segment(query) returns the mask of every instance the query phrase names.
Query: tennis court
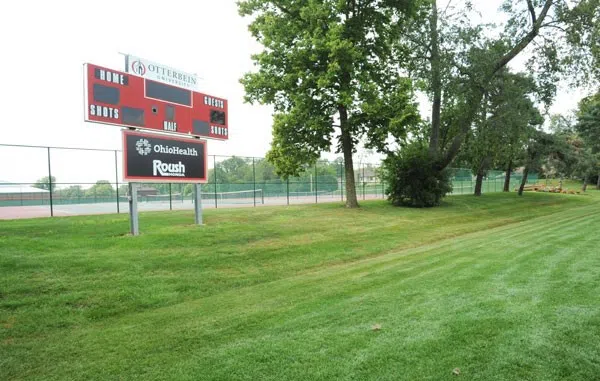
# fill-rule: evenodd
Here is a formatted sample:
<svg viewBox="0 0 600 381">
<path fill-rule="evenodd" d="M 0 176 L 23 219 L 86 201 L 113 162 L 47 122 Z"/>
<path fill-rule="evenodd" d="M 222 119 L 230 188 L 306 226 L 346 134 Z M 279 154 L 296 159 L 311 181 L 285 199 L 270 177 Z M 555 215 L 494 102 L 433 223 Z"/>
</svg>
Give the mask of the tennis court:
<svg viewBox="0 0 600 381">
<path fill-rule="evenodd" d="M 342 198 L 339 192 L 290 192 L 289 196 L 285 194 L 270 194 L 265 196 L 261 189 L 254 190 L 216 193 L 202 193 L 202 208 L 227 208 L 269 206 L 317 203 L 328 202 L 341 202 Z M 34 218 L 56 216 L 65 216 L 122 213 L 129 213 L 129 204 L 126 198 L 122 197 L 117 204 L 116 200 L 108 202 L 86 202 L 82 200 L 78 203 L 71 202 L 67 203 L 54 202 L 51 210 L 50 205 L 22 205 L 0 207 L 0 219 Z M 191 196 L 184 196 L 178 194 L 170 195 L 144 196 L 138 198 L 138 211 L 193 210 L 194 206 Z M 382 199 L 382 194 L 365 194 L 360 196 L 361 199 Z"/>
</svg>

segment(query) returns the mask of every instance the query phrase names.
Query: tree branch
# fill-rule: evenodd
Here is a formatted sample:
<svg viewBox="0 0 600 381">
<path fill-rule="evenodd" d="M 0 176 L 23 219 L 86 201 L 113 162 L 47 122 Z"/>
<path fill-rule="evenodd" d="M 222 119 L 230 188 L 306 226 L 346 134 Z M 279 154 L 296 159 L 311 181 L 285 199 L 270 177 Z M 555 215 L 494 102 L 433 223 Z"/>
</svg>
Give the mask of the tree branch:
<svg viewBox="0 0 600 381">
<path fill-rule="evenodd" d="M 536 17 L 535 10 L 533 5 L 532 0 L 527 0 L 527 3 L 530 14 L 531 14 L 532 22 L 533 26 L 536 22 Z"/>
<path fill-rule="evenodd" d="M 546 16 L 553 3 L 553 0 L 546 0 L 543 8 L 539 16 L 534 23 L 530 32 L 521 39 L 513 48 L 497 61 L 494 67 L 492 74 L 494 74 L 504 67 L 506 65 L 516 56 L 523 50 L 524 50 L 531 41 L 538 35 L 540 27 L 541 27 Z M 528 0 L 529 4 L 530 0 Z"/>
<path fill-rule="evenodd" d="M 289 16 L 293 17 L 294 18 L 301 19 L 300 14 L 299 12 L 293 12 L 288 9 L 282 5 L 278 2 L 276 1 L 272 1 L 273 5 L 281 11 Z"/>
<path fill-rule="evenodd" d="M 442 13 L 443 16 L 445 16 L 447 11 L 449 8 L 452 2 L 452 0 L 449 0 L 443 12 Z"/>
<path fill-rule="evenodd" d="M 566 33 L 567 31 L 566 29 L 560 26 L 556 25 L 552 23 L 547 23 L 540 26 L 540 29 L 546 27 L 550 27 L 555 28 L 561 30 L 561 31 Z"/>
</svg>

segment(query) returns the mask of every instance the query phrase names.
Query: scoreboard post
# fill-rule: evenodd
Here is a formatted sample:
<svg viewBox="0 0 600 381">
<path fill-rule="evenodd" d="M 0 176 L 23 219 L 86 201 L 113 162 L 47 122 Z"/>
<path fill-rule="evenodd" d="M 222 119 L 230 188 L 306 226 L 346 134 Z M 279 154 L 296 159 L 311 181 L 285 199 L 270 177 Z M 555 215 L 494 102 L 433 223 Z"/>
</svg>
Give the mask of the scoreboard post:
<svg viewBox="0 0 600 381">
<path fill-rule="evenodd" d="M 125 54 L 125 72 L 89 63 L 84 63 L 84 122 L 122 127 L 123 161 L 124 181 L 129 182 L 129 205 L 132 235 L 139 235 L 139 228 L 137 202 L 137 183 L 144 181 L 194 183 L 194 204 L 196 224 L 202 225 L 201 184 L 207 182 L 207 139 L 229 140 L 228 103 L 226 99 L 197 91 L 198 76 L 138 57 Z"/>
</svg>

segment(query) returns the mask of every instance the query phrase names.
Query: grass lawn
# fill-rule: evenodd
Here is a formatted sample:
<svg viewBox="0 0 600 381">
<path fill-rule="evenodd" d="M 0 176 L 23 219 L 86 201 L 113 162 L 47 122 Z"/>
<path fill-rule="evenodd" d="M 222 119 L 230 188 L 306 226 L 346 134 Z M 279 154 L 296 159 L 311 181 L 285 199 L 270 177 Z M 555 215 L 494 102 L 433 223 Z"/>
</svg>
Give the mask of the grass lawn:
<svg viewBox="0 0 600 381">
<path fill-rule="evenodd" d="M 0 380 L 445 380 L 600 380 L 600 254 L 597 241 L 600 222 L 600 193 L 590 191 L 587 196 L 528 193 L 519 199 L 514 193 L 448 197 L 443 207 L 423 210 L 390 207 L 385 201 L 362 202 L 361 210 L 347 210 L 337 204 L 328 204 L 205 211 L 205 227 L 194 226 L 192 212 L 142 213 L 140 237 L 129 237 L 127 215 L 0 221 Z"/>
</svg>

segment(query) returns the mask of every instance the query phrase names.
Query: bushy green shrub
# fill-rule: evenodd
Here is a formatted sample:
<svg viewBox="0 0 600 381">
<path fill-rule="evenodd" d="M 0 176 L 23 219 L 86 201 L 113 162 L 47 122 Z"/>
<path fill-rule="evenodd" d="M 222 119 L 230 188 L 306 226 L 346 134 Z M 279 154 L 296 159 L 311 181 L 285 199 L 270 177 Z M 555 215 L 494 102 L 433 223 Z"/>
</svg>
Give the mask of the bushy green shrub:
<svg viewBox="0 0 600 381">
<path fill-rule="evenodd" d="M 413 143 L 390 155 L 384 161 L 384 179 L 387 185 L 386 194 L 389 200 L 396 206 L 431 207 L 439 205 L 443 197 L 452 190 L 450 174 L 448 170 L 438 170 L 435 165 L 435 159 L 430 155 L 426 146 L 420 143 Z"/>
</svg>

